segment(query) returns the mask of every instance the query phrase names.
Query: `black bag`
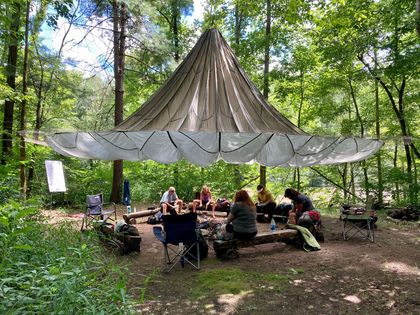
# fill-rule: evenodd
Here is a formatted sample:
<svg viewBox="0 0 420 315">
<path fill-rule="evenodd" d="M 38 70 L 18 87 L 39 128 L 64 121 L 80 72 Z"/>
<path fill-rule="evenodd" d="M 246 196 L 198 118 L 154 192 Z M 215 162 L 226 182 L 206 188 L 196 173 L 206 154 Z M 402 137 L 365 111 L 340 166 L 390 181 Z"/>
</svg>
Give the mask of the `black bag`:
<svg viewBox="0 0 420 315">
<path fill-rule="evenodd" d="M 135 226 L 128 224 L 124 224 L 121 228 L 119 234 L 120 236 L 117 238 L 123 243 L 120 247 L 120 252 L 123 256 L 132 252 L 139 252 L 140 250 L 141 237 L 139 236 L 140 234 L 138 230 Z"/>
<path fill-rule="evenodd" d="M 154 225 L 157 224 L 162 224 L 162 222 L 163 222 L 161 218 L 159 219 L 155 218 L 157 217 L 153 215 L 149 217 L 148 216 L 147 223 L 148 224 Z"/>
<path fill-rule="evenodd" d="M 217 198 L 216 204 L 215 211 L 221 212 L 225 212 L 229 213 L 230 211 L 230 203 L 227 199 L 223 198 L 219 198 L 218 200 Z"/>
</svg>

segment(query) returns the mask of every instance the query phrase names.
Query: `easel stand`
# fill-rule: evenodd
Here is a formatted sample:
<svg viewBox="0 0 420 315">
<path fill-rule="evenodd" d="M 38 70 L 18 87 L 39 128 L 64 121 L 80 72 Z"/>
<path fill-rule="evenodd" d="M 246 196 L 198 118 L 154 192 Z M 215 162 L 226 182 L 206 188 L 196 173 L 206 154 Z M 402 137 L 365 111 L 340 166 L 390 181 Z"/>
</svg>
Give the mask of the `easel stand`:
<svg viewBox="0 0 420 315">
<path fill-rule="evenodd" d="M 67 192 L 50 192 L 49 194 L 50 196 L 49 207 L 51 211 L 55 206 L 60 205 L 68 205 L 69 203 L 67 199 Z"/>
</svg>

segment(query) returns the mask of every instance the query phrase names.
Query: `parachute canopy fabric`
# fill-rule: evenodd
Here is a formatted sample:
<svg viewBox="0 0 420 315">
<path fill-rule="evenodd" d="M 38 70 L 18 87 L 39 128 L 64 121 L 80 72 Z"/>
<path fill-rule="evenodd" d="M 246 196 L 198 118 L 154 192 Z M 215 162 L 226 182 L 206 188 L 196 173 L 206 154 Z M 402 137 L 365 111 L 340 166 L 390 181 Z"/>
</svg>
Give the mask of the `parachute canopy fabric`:
<svg viewBox="0 0 420 315">
<path fill-rule="evenodd" d="M 204 33 L 191 51 L 164 85 L 142 106 L 113 130 L 100 132 L 63 132 L 47 135 L 46 140 L 48 145 L 62 155 L 89 159 L 138 161 L 150 159 L 162 163 L 172 163 L 182 159 L 201 166 L 206 166 L 221 159 L 229 163 L 238 163 L 256 162 L 268 166 L 304 166 L 350 162 L 366 159 L 381 148 L 383 141 L 360 138 L 326 137 L 310 136 L 294 125 L 267 102 L 244 72 L 233 52 L 218 30 L 210 29 Z"/>
</svg>

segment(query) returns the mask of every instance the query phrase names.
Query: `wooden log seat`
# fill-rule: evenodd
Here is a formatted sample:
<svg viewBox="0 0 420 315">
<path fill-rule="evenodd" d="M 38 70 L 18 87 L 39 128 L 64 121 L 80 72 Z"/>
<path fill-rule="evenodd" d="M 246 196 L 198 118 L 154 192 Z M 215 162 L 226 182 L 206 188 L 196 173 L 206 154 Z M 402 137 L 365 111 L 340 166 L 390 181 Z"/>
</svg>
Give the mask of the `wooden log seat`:
<svg viewBox="0 0 420 315">
<path fill-rule="evenodd" d="M 232 258 L 238 255 L 237 251 L 239 248 L 243 248 L 257 245 L 262 244 L 280 242 L 284 242 L 288 244 L 293 243 L 298 236 L 298 231 L 291 229 L 283 229 L 272 232 L 268 232 L 258 233 L 253 239 L 249 240 L 239 240 L 235 239 L 229 240 L 214 240 L 213 247 L 218 258 Z"/>
</svg>

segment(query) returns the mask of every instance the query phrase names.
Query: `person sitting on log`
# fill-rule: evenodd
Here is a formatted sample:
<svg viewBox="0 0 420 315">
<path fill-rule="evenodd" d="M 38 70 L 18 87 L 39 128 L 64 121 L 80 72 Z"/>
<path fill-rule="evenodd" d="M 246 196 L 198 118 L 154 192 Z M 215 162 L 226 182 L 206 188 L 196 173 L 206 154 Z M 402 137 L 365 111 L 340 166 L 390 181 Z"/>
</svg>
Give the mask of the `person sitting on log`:
<svg viewBox="0 0 420 315">
<path fill-rule="evenodd" d="M 212 194 L 209 187 L 205 185 L 201 188 L 199 199 L 195 199 L 193 200 L 193 204 L 192 213 L 196 212 L 197 205 L 200 208 L 204 207 L 202 206 L 204 205 L 206 210 L 209 206 L 212 208 L 212 217 L 215 218 L 215 212 L 216 204 L 212 199 Z"/>
<path fill-rule="evenodd" d="M 304 212 L 308 211 L 315 210 L 311 200 L 305 195 L 292 188 L 287 188 L 284 195 L 285 197 L 290 199 L 293 203 L 293 209 L 289 211 L 289 223 L 292 224 L 297 224 L 299 218 Z"/>
<path fill-rule="evenodd" d="M 167 215 L 168 209 L 171 214 L 175 214 L 179 213 L 182 209 L 183 205 L 183 200 L 179 199 L 175 191 L 175 188 L 171 186 L 162 196 L 160 203 L 163 215 Z"/>
<path fill-rule="evenodd" d="M 233 233 L 233 237 L 236 239 L 247 240 L 254 238 L 257 233 L 256 212 L 256 208 L 253 202 L 248 194 L 246 190 L 240 190 L 235 194 L 234 201 L 229 214 L 226 221 L 226 231 Z"/>
<path fill-rule="evenodd" d="M 274 210 L 276 207 L 272 193 L 262 185 L 261 184 L 257 186 L 257 198 L 258 200 L 256 204 L 256 209 L 257 213 L 269 214 L 268 215 L 268 222 L 270 222 L 273 216 Z"/>
</svg>

